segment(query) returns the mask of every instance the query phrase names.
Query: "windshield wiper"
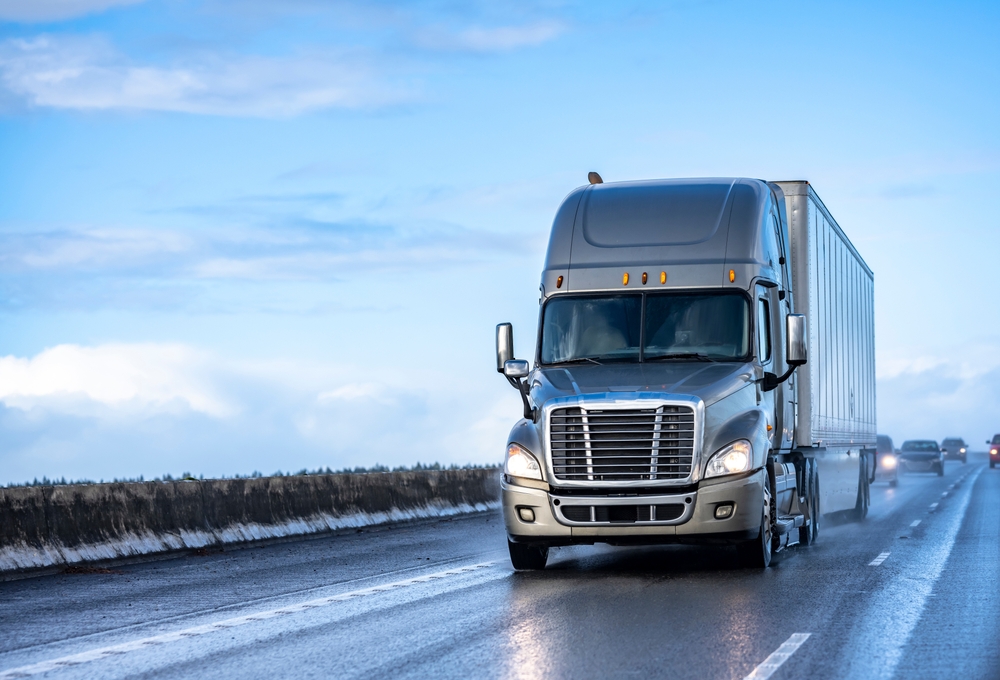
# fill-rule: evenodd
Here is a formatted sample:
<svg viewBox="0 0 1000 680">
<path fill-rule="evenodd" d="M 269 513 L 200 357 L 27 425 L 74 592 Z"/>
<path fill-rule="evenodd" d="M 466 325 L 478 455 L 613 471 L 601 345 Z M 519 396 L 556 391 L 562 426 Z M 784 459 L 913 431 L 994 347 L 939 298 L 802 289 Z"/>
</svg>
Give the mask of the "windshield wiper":
<svg viewBox="0 0 1000 680">
<path fill-rule="evenodd" d="M 714 359 L 703 353 L 671 353 L 650 357 L 648 356 L 644 357 L 644 361 L 673 360 L 693 360 L 709 362 L 717 362 L 720 360 Z"/>
<path fill-rule="evenodd" d="M 583 357 L 557 362 L 550 364 L 556 366 L 570 364 L 576 364 L 588 362 L 598 365 L 603 365 L 601 362 L 595 359 L 587 357 Z"/>
</svg>

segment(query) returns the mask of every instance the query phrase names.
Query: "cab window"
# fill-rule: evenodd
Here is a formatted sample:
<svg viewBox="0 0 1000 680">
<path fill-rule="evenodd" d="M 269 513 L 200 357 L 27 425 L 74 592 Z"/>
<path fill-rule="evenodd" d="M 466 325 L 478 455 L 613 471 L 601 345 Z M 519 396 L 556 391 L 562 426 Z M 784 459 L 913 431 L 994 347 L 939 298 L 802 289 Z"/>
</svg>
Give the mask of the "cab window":
<svg viewBox="0 0 1000 680">
<path fill-rule="evenodd" d="M 760 360 L 762 364 L 770 361 L 771 357 L 771 339 L 770 316 L 768 301 L 760 297 L 758 301 L 757 328 L 759 355 Z"/>
</svg>

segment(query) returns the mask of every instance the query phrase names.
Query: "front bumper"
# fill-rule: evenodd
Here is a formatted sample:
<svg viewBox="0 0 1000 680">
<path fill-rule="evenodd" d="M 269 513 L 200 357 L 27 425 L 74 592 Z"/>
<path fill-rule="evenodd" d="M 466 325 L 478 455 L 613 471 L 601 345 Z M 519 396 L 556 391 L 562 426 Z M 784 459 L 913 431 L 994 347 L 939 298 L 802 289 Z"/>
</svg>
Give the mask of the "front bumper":
<svg viewBox="0 0 1000 680">
<path fill-rule="evenodd" d="M 759 470 L 733 479 L 726 478 L 703 481 L 693 490 L 672 490 L 668 487 L 656 495 L 614 496 L 567 496 L 554 491 L 522 486 L 503 479 L 501 484 L 503 512 L 508 535 L 513 542 L 559 545 L 604 543 L 621 544 L 698 543 L 731 543 L 756 538 L 759 533 L 763 500 L 764 470 Z M 640 510 L 640 516 L 647 519 L 636 521 L 614 521 L 615 512 L 600 508 L 628 506 L 650 507 L 674 507 L 680 504 L 684 509 L 671 519 L 657 522 L 657 510 Z M 562 510 L 568 505 L 578 507 L 595 507 L 595 511 L 579 521 L 568 520 Z M 716 506 L 733 504 L 732 514 L 726 519 L 715 519 Z M 527 522 L 519 516 L 522 508 L 530 509 L 535 521 Z"/>
<path fill-rule="evenodd" d="M 936 458 L 900 458 L 899 462 L 905 472 L 931 472 L 936 471 L 939 465 L 943 465 L 943 459 Z"/>
</svg>

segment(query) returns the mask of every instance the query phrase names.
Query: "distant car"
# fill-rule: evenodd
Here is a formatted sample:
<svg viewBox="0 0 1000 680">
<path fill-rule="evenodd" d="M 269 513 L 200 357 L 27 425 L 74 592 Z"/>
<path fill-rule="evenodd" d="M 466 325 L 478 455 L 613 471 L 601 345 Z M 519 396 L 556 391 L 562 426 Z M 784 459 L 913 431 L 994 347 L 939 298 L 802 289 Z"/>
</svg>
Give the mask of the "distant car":
<svg viewBox="0 0 1000 680">
<path fill-rule="evenodd" d="M 890 487 L 896 487 L 898 483 L 898 460 L 893 445 L 892 439 L 886 435 L 877 435 L 876 453 L 877 461 L 876 460 L 875 482 L 887 481 Z"/>
<path fill-rule="evenodd" d="M 935 472 L 941 477 L 944 473 L 944 461 L 943 452 L 935 440 L 907 440 L 903 444 L 897 457 L 905 472 Z"/>
<path fill-rule="evenodd" d="M 941 448 L 944 453 L 945 460 L 953 459 L 954 460 L 960 460 L 964 465 L 967 461 L 967 452 L 968 446 L 962 438 L 949 437 L 943 440 L 941 444 Z"/>
<path fill-rule="evenodd" d="M 990 468 L 995 468 L 998 462 L 1000 462 L 1000 434 L 995 434 L 991 442 L 989 441 L 985 442 L 990 445 L 989 450 L 989 454 Z"/>
</svg>

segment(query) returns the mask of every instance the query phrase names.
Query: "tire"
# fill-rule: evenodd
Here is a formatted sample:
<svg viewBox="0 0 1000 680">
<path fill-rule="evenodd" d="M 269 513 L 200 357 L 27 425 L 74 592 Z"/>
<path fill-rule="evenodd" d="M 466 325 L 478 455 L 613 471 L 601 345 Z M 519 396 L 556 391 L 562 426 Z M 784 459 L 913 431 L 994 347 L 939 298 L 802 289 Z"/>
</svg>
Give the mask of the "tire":
<svg viewBox="0 0 1000 680">
<path fill-rule="evenodd" d="M 996 462 L 991 460 L 990 463 L 990 467 L 991 469 L 995 468 Z"/>
<path fill-rule="evenodd" d="M 508 545 L 511 563 L 515 570 L 519 571 L 528 570 L 543 570 L 546 565 L 549 549 L 547 546 L 537 546 L 514 543 L 508 539 Z"/>
<path fill-rule="evenodd" d="M 799 544 L 803 546 L 810 545 L 814 540 L 813 525 L 817 520 L 818 499 L 817 498 L 816 487 L 815 468 L 814 461 L 810 459 L 805 459 L 806 499 L 807 514 L 810 525 L 799 527 Z"/>
<path fill-rule="evenodd" d="M 937 465 L 937 474 L 940 478 L 944 476 L 944 467 L 943 463 Z"/>
<path fill-rule="evenodd" d="M 870 504 L 870 485 L 864 459 L 862 459 L 859 472 L 859 483 L 858 494 L 855 508 L 851 513 L 851 520 L 861 522 L 866 518 Z"/>
<path fill-rule="evenodd" d="M 769 474 L 766 479 L 764 491 L 764 501 L 761 513 L 762 519 L 758 536 L 754 539 L 736 545 L 738 557 L 742 567 L 757 569 L 766 569 L 770 564 L 773 553 L 771 519 L 771 509 L 772 499 L 770 491 L 770 481 Z"/>
<path fill-rule="evenodd" d="M 896 488 L 898 485 L 898 479 L 893 479 L 889 481 L 889 486 L 892 488 Z"/>
<path fill-rule="evenodd" d="M 818 465 L 813 460 L 813 470 L 815 497 L 815 519 L 811 523 L 812 536 L 811 543 L 815 544 L 818 539 L 821 527 L 822 519 L 821 494 L 820 478 L 818 472 Z"/>
<path fill-rule="evenodd" d="M 961 461 L 963 465 L 967 463 L 967 457 L 965 456 L 963 456 L 961 460 Z"/>
</svg>

